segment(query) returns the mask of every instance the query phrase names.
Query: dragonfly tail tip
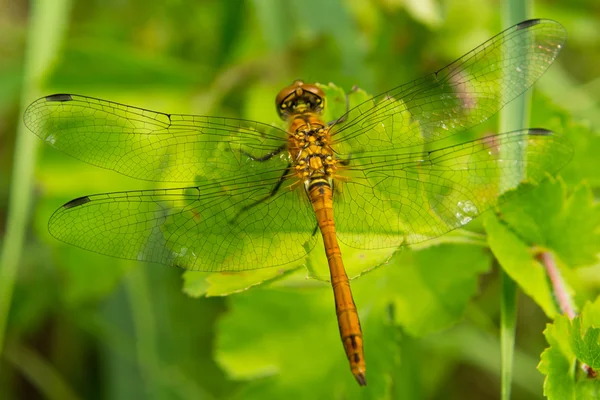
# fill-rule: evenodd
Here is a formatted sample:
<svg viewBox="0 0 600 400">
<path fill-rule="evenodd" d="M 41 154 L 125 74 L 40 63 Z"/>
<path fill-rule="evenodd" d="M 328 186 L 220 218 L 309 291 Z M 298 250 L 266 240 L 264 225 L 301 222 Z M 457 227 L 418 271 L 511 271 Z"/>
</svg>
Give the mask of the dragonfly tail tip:
<svg viewBox="0 0 600 400">
<path fill-rule="evenodd" d="M 355 377 L 360 386 L 366 386 L 367 384 L 365 374 L 362 372 L 360 372 L 355 374 Z"/>
</svg>

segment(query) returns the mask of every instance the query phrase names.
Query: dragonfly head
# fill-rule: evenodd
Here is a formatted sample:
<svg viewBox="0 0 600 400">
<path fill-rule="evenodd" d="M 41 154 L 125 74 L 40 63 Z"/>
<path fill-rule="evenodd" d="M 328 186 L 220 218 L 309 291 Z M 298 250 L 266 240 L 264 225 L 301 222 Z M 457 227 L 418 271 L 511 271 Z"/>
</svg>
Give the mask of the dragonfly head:
<svg viewBox="0 0 600 400">
<path fill-rule="evenodd" d="M 279 92 L 276 98 L 276 105 L 279 116 L 286 121 L 291 114 L 313 113 L 320 115 L 323 110 L 325 102 L 325 94 L 317 85 L 311 84 L 306 84 L 302 81 L 298 80 L 286 87 Z"/>
</svg>

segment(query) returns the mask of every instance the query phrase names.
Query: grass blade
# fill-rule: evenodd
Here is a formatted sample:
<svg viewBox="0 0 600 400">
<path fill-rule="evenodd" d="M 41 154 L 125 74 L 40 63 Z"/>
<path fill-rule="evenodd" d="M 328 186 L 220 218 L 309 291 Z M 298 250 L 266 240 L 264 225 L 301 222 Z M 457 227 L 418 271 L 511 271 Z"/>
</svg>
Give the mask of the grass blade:
<svg viewBox="0 0 600 400">
<path fill-rule="evenodd" d="M 2 351 L 7 321 L 24 240 L 26 227 L 29 219 L 32 203 L 32 189 L 38 139 L 21 123 L 18 128 L 15 148 L 8 208 L 7 227 L 0 259 L 0 354 Z M 25 55 L 24 80 L 22 88 L 20 109 L 22 114 L 29 102 L 39 95 L 41 83 L 47 74 L 56 55 L 65 29 L 68 25 L 68 18 L 71 7 L 71 0 L 44 1 L 31 1 L 31 10 L 28 31 L 28 41 Z"/>
<path fill-rule="evenodd" d="M 501 400 L 510 400 L 511 392 L 514 358 L 515 336 L 516 325 L 517 289 L 516 283 L 502 270 L 501 275 L 501 326 L 500 330 L 501 336 Z M 531 101 L 531 91 L 529 90 L 508 104 L 500 113 L 500 121 L 499 132 L 507 132 L 527 127 L 529 118 L 529 109 Z M 503 26 L 506 28 L 527 19 L 531 9 L 531 0 L 504 0 L 502 4 L 503 8 Z M 501 177 L 501 187 L 516 187 L 526 171 L 521 171 L 521 177 L 516 174 L 511 177 Z M 501 148 L 501 157 L 504 157 L 505 149 Z M 512 155 L 519 157 L 523 155 Z"/>
</svg>

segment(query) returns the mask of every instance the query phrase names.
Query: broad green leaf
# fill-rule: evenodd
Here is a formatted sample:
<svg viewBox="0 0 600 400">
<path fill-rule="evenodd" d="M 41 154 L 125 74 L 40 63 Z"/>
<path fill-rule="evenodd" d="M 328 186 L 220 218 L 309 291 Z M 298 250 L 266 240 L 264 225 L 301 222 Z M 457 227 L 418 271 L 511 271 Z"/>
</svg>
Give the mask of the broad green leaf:
<svg viewBox="0 0 600 400">
<path fill-rule="evenodd" d="M 561 174 L 568 183 L 577 184 L 583 181 L 589 183 L 592 187 L 597 188 L 600 186 L 600 174 L 597 173 L 598 169 L 598 154 L 600 154 L 600 136 L 589 126 L 568 121 L 571 122 L 565 127 L 565 131 L 568 131 L 570 140 L 574 147 L 574 158 Z"/>
<path fill-rule="evenodd" d="M 212 273 L 192 271 L 186 271 L 183 275 L 184 282 L 183 291 L 188 295 L 192 297 L 213 296 L 225 296 L 234 293 L 243 291 L 255 286 L 260 285 L 281 277 L 288 275 L 299 268 L 302 264 L 293 263 L 280 267 L 275 267 L 231 273 Z"/>
<path fill-rule="evenodd" d="M 495 216 L 490 214 L 486 219 L 486 229 L 488 233 L 488 242 L 492 251 L 504 269 L 543 310 L 551 318 L 557 312 L 550 285 L 542 265 L 536 260 L 535 247 L 542 247 L 556 254 L 560 266 L 589 265 L 597 261 L 597 254 L 600 250 L 600 234 L 597 230 L 600 220 L 600 207 L 594 203 L 590 189 L 584 185 L 578 186 L 572 194 L 567 195 L 564 183 L 559 180 L 547 179 L 533 190 L 524 186 L 517 191 L 504 195 L 519 197 L 501 207 L 502 222 Z"/>
<path fill-rule="evenodd" d="M 550 399 L 570 400 L 575 398 L 574 368 L 575 360 L 575 356 L 568 343 L 569 329 L 569 319 L 565 316 L 558 316 L 552 324 L 548 324 L 544 333 L 550 346 L 541 354 L 541 361 L 537 369 L 546 376 L 544 384 L 544 394 Z"/>
<path fill-rule="evenodd" d="M 446 245 L 429 247 L 419 251 L 404 250 L 395 254 L 388 264 L 352 281 L 355 302 L 359 310 L 364 335 L 368 386 L 358 392 L 340 343 L 331 288 L 309 288 L 282 291 L 275 289 L 255 289 L 229 298 L 230 312 L 220 322 L 216 358 L 233 379 L 251 381 L 239 396 L 244 399 L 263 398 L 390 398 L 390 382 L 394 381 L 399 367 L 403 362 L 399 332 L 396 328 L 399 324 L 410 334 L 423 335 L 444 329 L 460 319 L 470 298 L 477 293 L 478 275 L 489 268 L 490 258 L 479 245 Z"/>
<path fill-rule="evenodd" d="M 587 185 L 583 184 L 575 188 L 575 190 L 567 199 L 563 207 L 562 211 L 557 217 L 557 224 L 552 232 L 551 242 L 563 260 L 570 265 L 575 266 L 584 265 L 588 265 L 598 261 L 598 254 L 600 251 L 600 232 L 597 227 L 600 226 L 600 204 L 595 202 L 593 193 Z"/>
<path fill-rule="evenodd" d="M 600 224 L 600 205 L 594 203 L 594 197 L 589 187 L 585 185 L 579 186 L 569 195 L 562 180 L 547 179 L 538 187 L 523 194 L 518 200 L 508 203 L 502 207 L 502 219 L 508 223 L 521 237 L 531 245 L 542 246 L 552 249 L 569 266 L 589 265 L 597 261 L 597 255 L 600 251 L 600 232 L 596 229 Z"/>
<path fill-rule="evenodd" d="M 502 220 L 507 222 L 510 226 L 510 229 L 515 231 L 519 236 L 529 243 L 541 246 L 549 246 L 548 241 L 548 236 L 553 226 L 555 220 L 554 216 L 558 215 L 564 203 L 564 194 L 562 186 L 560 183 L 547 180 L 537 187 L 533 185 L 527 185 L 522 187 L 514 193 L 508 193 L 505 197 L 511 196 L 511 200 L 501 207 Z"/>
<path fill-rule="evenodd" d="M 394 307 L 394 317 L 396 322 L 404 327 L 410 335 L 423 336 L 448 327 L 459 320 L 468 302 L 478 292 L 478 276 L 488 271 L 491 264 L 491 258 L 482 247 L 465 245 L 442 245 L 417 251 L 406 250 L 397 252 L 386 267 L 387 277 L 386 293 Z"/>
<path fill-rule="evenodd" d="M 574 119 L 571 115 L 544 96 L 536 94 L 533 98 L 531 122 L 531 126 L 540 126 L 557 132 L 566 134 L 574 149 L 573 153 L 574 157 L 566 167 L 560 173 L 561 177 L 569 184 L 577 185 L 584 181 L 588 182 L 590 186 L 595 188 L 600 186 L 600 174 L 597 173 L 598 167 L 598 154 L 600 154 L 600 136 L 595 132 L 589 121 Z M 552 69 L 548 72 L 552 73 Z"/>
<path fill-rule="evenodd" d="M 210 273 L 194 271 L 186 271 L 182 274 L 183 282 L 183 292 L 189 296 L 196 298 L 206 296 L 208 290 L 210 286 L 207 280 L 207 277 L 212 274 Z"/>
<path fill-rule="evenodd" d="M 369 250 L 357 249 L 346 245 L 340 242 L 339 244 L 347 274 L 350 279 L 356 278 L 388 262 L 394 253 L 394 249 L 387 249 Z M 308 273 L 308 277 L 324 281 L 330 281 L 330 274 L 323 241 L 319 240 L 316 246 L 310 253 L 305 265 Z"/>
<path fill-rule="evenodd" d="M 600 367 L 600 343 L 599 338 L 600 332 L 600 328 L 594 328 L 590 327 L 586 329 L 582 329 L 581 322 L 579 318 L 573 320 L 570 333 L 572 336 L 572 342 L 571 344 L 577 359 L 586 364 L 590 367 L 596 370 Z"/>
<path fill-rule="evenodd" d="M 502 267 L 510 276 L 515 281 L 520 285 L 524 292 L 532 298 L 544 311 L 549 316 L 555 315 L 557 311 L 554 302 L 544 269 L 534 257 L 534 255 L 529 245 L 523 241 L 494 215 L 489 213 L 486 218 L 486 228 L 488 235 L 488 243 L 492 252 Z"/>
<path fill-rule="evenodd" d="M 594 303 L 587 303 L 582 310 L 581 315 L 573 320 L 571 326 L 570 333 L 572 341 L 571 343 L 574 353 L 579 361 L 585 363 L 596 371 L 600 370 L 600 298 Z"/>
<path fill-rule="evenodd" d="M 596 370 L 600 365 L 600 343 L 598 339 L 600 332 L 600 297 L 593 303 L 587 303 L 582 310 L 581 314 L 571 321 L 565 316 L 558 316 L 552 324 L 548 324 L 544 333 L 550 346 L 542 354 L 538 368 L 546 377 L 544 384 L 544 394 L 550 399 L 568 400 L 573 399 L 596 399 L 600 394 L 600 379 L 588 377 L 581 367 L 581 363 L 585 363 Z"/>
<path fill-rule="evenodd" d="M 216 359 L 232 378 L 238 380 L 252 380 L 237 397 L 245 399 L 284 398 L 335 398 L 340 396 L 350 398 L 362 398 L 350 371 L 339 338 L 331 289 L 309 289 L 292 291 L 255 290 L 230 298 L 230 313 L 220 322 L 216 354 Z M 368 384 L 362 395 L 381 399 L 388 391 L 385 384 L 394 368 L 396 360 L 391 355 L 397 353 L 393 331 L 385 317 L 385 309 L 379 308 L 361 312 L 367 358 Z M 359 302 L 360 296 L 356 293 L 355 300 Z"/>
</svg>

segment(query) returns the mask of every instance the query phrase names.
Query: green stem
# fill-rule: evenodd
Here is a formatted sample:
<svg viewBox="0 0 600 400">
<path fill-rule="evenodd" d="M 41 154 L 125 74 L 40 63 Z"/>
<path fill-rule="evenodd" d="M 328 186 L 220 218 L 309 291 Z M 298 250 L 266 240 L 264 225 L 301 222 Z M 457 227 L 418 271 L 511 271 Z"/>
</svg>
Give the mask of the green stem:
<svg viewBox="0 0 600 400">
<path fill-rule="evenodd" d="M 18 127 L 15 148 L 8 208 L 7 227 L 0 259 L 0 354 L 2 351 L 14 286 L 22 251 L 26 229 L 31 212 L 33 179 L 37 148 L 37 138 L 20 123 Z M 21 116 L 29 103 L 39 95 L 42 80 L 48 73 L 53 60 L 57 56 L 64 30 L 67 26 L 71 5 L 70 0 L 45 1 L 31 1 L 31 11 L 28 30 L 28 41 L 25 52 L 24 78 L 21 95 Z"/>
<path fill-rule="evenodd" d="M 137 265 L 129 273 L 126 280 L 126 289 L 131 306 L 135 332 L 137 357 L 146 387 L 147 398 L 160 398 L 160 386 L 155 379 L 159 372 L 160 368 L 159 366 L 160 362 L 157 349 L 156 323 L 153 312 L 151 300 L 152 298 L 147 280 L 146 273 L 144 269 L 148 265 Z"/>
<path fill-rule="evenodd" d="M 504 270 L 501 270 L 501 329 L 500 333 L 501 341 L 501 398 L 504 400 L 509 400 L 511 393 L 514 357 L 516 322 L 517 287 L 515 283 Z"/>
<path fill-rule="evenodd" d="M 571 321 L 578 315 L 572 297 L 568 291 L 566 282 L 564 280 L 552 253 L 548 251 L 543 251 L 538 255 L 538 259 L 544 267 L 547 275 L 550 280 L 554 295 L 556 301 L 561 313 L 567 316 Z M 584 362 L 581 367 L 589 377 L 596 376 L 598 372 Z"/>
<path fill-rule="evenodd" d="M 516 324 L 517 290 L 516 284 L 505 272 L 501 271 L 502 296 L 501 301 L 501 375 L 501 399 L 510 400 L 513 374 L 515 339 Z M 507 132 L 523 129 L 528 126 L 531 92 L 529 91 L 506 105 L 500 114 L 499 132 Z M 532 6 L 531 1 L 525 0 L 503 0 L 503 27 L 507 28 L 529 18 Z M 504 192 L 507 188 L 516 188 L 525 177 L 526 171 L 522 169 L 517 175 L 512 171 L 508 176 L 501 176 L 500 183 L 500 191 Z M 510 155 L 506 154 L 509 148 L 501 147 L 500 152 L 500 158 L 518 159 L 525 154 Z"/>
<path fill-rule="evenodd" d="M 554 295 L 554 297 L 560 310 L 561 314 L 567 315 L 570 320 L 571 320 L 577 316 L 577 312 L 574 305 L 573 299 L 568 291 L 566 283 L 563 278 L 552 254 L 548 251 L 543 251 L 538 255 L 538 259 L 544 267 L 547 275 L 550 280 Z"/>
<path fill-rule="evenodd" d="M 152 361 L 146 359 L 146 354 L 139 352 L 143 349 L 136 337 L 127 334 L 119 329 L 119 327 L 109 322 L 103 317 L 95 313 L 90 313 L 77 318 L 79 328 L 86 332 L 105 348 L 109 349 L 121 358 L 128 364 L 138 363 L 142 376 L 153 381 L 155 385 L 161 385 L 168 390 L 173 392 L 177 398 L 186 399 L 200 399 L 213 400 L 212 395 L 203 388 L 187 372 L 184 365 L 174 364 L 165 364 L 154 354 L 149 354 L 156 360 L 158 370 Z M 134 305 L 134 296 L 143 295 L 143 291 L 133 290 L 140 293 L 135 295 L 129 293 L 131 305 Z M 143 328 L 142 324 L 138 325 L 137 320 L 145 318 L 136 317 L 134 322 L 136 331 Z M 135 285 L 135 282 L 128 282 L 128 285 Z"/>
<path fill-rule="evenodd" d="M 45 398 L 56 400 L 77 400 L 80 398 L 67 383 L 54 367 L 45 360 L 37 353 L 32 349 L 26 347 L 15 341 L 7 341 L 4 357 L 17 370 L 33 384 Z"/>
</svg>

